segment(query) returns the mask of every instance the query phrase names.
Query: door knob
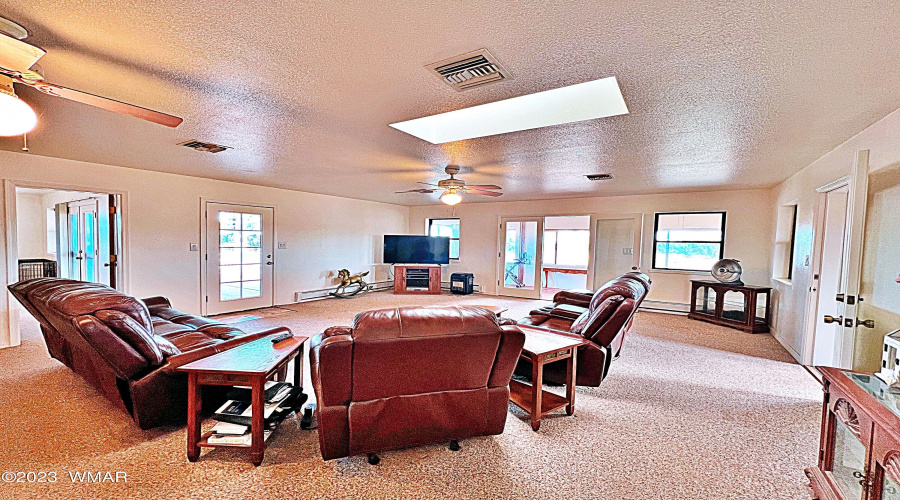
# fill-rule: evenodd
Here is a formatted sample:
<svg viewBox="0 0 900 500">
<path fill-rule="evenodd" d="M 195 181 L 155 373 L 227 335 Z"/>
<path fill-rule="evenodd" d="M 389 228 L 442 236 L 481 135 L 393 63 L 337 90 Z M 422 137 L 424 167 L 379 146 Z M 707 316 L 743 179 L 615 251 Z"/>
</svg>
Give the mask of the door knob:
<svg viewBox="0 0 900 500">
<path fill-rule="evenodd" d="M 271 262 L 268 262 L 265 264 L 270 266 L 274 264 Z"/>
<path fill-rule="evenodd" d="M 638 267 L 636 266 L 632 266 L 631 269 L 637 271 L 638 269 Z"/>
<path fill-rule="evenodd" d="M 863 326 L 867 328 L 875 328 L 875 324 L 874 320 L 870 319 L 862 321 L 859 320 L 859 318 L 856 318 L 856 326 Z"/>
<path fill-rule="evenodd" d="M 840 293 L 842 294 L 836 294 L 835 300 L 839 302 L 844 302 L 845 298 L 845 294 Z"/>
<path fill-rule="evenodd" d="M 828 324 L 835 323 L 839 323 L 839 324 L 843 322 L 843 316 L 833 317 L 829 315 L 825 315 L 823 319 L 824 323 Z"/>
</svg>

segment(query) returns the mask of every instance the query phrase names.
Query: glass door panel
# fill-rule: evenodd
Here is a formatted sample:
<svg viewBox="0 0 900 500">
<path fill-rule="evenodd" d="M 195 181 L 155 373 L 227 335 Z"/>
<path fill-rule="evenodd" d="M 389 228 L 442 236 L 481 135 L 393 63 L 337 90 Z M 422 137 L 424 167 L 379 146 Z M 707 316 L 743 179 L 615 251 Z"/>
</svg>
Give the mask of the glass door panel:
<svg viewBox="0 0 900 500">
<path fill-rule="evenodd" d="M 207 264 L 207 314 L 215 314 L 270 306 L 274 305 L 272 288 L 274 263 L 273 256 L 273 208 L 208 203 L 207 210 L 208 259 Z"/>
<path fill-rule="evenodd" d="M 714 315 L 716 306 L 716 291 L 710 287 L 702 286 L 697 289 L 697 296 L 695 299 L 695 308 L 696 312 L 705 314 Z"/>
<path fill-rule="evenodd" d="M 70 212 L 68 216 L 68 231 L 69 235 L 68 242 L 69 247 L 68 256 L 69 263 L 68 268 L 68 274 L 66 278 L 77 280 L 81 280 L 81 262 L 83 258 L 81 254 L 83 250 L 81 248 L 81 234 L 78 214 L 77 209 L 74 213 Z"/>
<path fill-rule="evenodd" d="M 884 478 L 882 486 L 882 493 L 880 499 L 883 500 L 900 500 L 900 485 L 896 482 L 889 476 L 885 473 Z"/>
<path fill-rule="evenodd" d="M 95 213 L 91 211 L 87 211 L 82 214 L 82 221 L 84 229 L 84 272 L 83 281 L 97 282 L 97 253 L 98 249 L 97 242 L 96 220 Z"/>
<path fill-rule="evenodd" d="M 725 291 L 723 298 L 722 313 L 721 315 L 723 319 L 742 322 L 746 320 L 747 308 L 747 297 L 743 292 L 731 291 Z"/>
<path fill-rule="evenodd" d="M 540 278 L 541 266 L 541 247 L 538 243 L 539 235 L 543 233 L 541 218 L 504 219 L 501 224 L 500 275 L 498 294 L 529 298 L 540 298 L 541 284 Z"/>
<path fill-rule="evenodd" d="M 863 487 L 860 483 L 860 479 L 864 478 L 867 455 L 867 451 L 864 445 L 848 427 L 838 419 L 835 419 L 835 431 L 832 467 L 830 473 L 847 498 L 863 499 Z"/>
</svg>

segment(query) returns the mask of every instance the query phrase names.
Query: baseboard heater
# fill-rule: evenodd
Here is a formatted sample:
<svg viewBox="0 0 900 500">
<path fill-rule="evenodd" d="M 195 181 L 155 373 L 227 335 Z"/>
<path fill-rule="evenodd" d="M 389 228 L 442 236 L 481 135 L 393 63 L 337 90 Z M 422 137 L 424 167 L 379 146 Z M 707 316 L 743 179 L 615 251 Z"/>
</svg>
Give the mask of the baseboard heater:
<svg viewBox="0 0 900 500">
<path fill-rule="evenodd" d="M 663 301 L 651 300 L 644 300 L 638 310 L 643 310 L 653 312 L 664 312 L 682 314 L 687 314 L 690 309 L 690 305 L 685 303 Z"/>
</svg>

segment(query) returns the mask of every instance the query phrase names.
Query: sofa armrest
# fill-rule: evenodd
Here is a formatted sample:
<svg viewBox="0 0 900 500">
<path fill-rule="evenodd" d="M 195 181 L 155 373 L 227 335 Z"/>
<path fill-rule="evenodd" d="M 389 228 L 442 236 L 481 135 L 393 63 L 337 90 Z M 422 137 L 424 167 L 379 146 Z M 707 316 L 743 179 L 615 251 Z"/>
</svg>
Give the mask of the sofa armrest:
<svg viewBox="0 0 900 500">
<path fill-rule="evenodd" d="M 507 325 L 501 327 L 503 331 L 494 364 L 488 382 L 488 387 L 504 387 L 508 385 L 515 369 L 524 345 L 525 339 L 525 335 L 519 327 L 514 325 Z"/>
<path fill-rule="evenodd" d="M 309 354 L 311 379 L 318 405 L 322 407 L 342 405 L 348 405 L 352 396 L 352 365 L 353 341 L 350 327 L 333 327 L 311 338 Z"/>
<path fill-rule="evenodd" d="M 588 309 L 585 307 L 569 304 L 560 304 L 549 311 L 548 315 L 551 317 L 574 321 Z"/>
<path fill-rule="evenodd" d="M 156 309 L 165 308 L 171 308 L 171 304 L 169 300 L 165 297 L 158 296 L 142 299 L 141 300 L 151 312 Z"/>
<path fill-rule="evenodd" d="M 557 305 L 568 304 L 583 307 L 588 307 L 595 292 L 592 290 L 574 289 L 572 290 L 563 290 L 556 293 L 553 298 L 553 302 Z"/>
<path fill-rule="evenodd" d="M 179 367 L 191 362 L 208 357 L 213 355 L 259 339 L 275 334 L 290 332 L 290 329 L 283 327 L 278 327 L 230 339 L 220 343 L 189 351 L 167 358 L 165 364 L 160 368 L 167 373 L 176 372 Z"/>
</svg>

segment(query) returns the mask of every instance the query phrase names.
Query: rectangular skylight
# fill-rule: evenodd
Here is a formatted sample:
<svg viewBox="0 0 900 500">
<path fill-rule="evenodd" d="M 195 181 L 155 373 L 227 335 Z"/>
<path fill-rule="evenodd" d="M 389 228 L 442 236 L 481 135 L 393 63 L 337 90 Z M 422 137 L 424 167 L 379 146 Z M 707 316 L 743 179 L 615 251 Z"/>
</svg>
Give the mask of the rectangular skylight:
<svg viewBox="0 0 900 500">
<path fill-rule="evenodd" d="M 594 119 L 627 114 L 627 107 L 615 76 L 596 80 L 448 112 L 392 124 L 390 126 L 431 143 L 438 144 Z"/>
</svg>

